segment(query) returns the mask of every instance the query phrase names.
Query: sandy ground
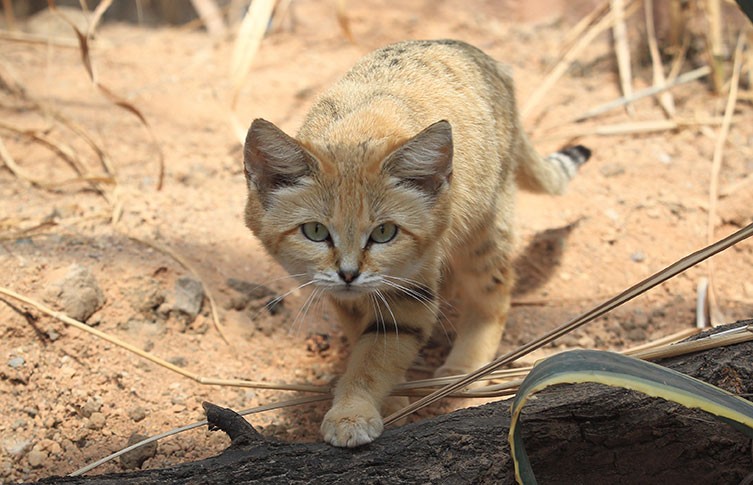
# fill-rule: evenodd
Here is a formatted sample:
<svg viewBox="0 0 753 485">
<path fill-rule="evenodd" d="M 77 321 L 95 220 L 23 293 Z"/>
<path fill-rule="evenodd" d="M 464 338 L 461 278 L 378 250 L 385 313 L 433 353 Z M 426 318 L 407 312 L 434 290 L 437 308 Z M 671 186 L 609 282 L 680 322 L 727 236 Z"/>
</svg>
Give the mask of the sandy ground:
<svg viewBox="0 0 753 485">
<path fill-rule="evenodd" d="M 240 147 L 231 130 L 228 115 L 230 42 L 211 42 L 203 32 L 177 28 L 146 29 L 109 23 L 101 28 L 91 51 L 99 81 L 142 111 L 166 160 L 164 189 L 157 191 L 158 154 L 147 132 L 133 115 L 111 104 L 89 83 L 76 48 L 0 41 L 0 65 L 27 90 L 26 100 L 0 84 L 0 119 L 4 125 L 33 131 L 74 152 L 89 175 L 103 174 L 97 155 L 84 139 L 54 119 L 53 110 L 72 121 L 102 149 L 116 170 L 116 184 L 103 184 L 101 193 L 83 182 L 57 184 L 76 175 L 58 153 L 30 138 L 0 127 L 0 138 L 19 166 L 37 178 L 54 183 L 54 189 L 31 187 L 0 165 L 0 285 L 51 305 L 69 288 L 78 296 L 87 291 L 94 304 L 88 323 L 199 375 L 264 381 L 327 384 L 341 369 L 347 348 L 325 303 L 301 310 L 308 298 L 262 250 L 241 220 L 245 193 Z M 697 125 L 673 131 L 578 138 L 595 153 L 564 196 L 558 198 L 520 194 L 518 218 L 521 282 L 499 352 L 509 350 L 543 333 L 706 243 L 711 162 L 719 126 Z M 289 392 L 200 385 L 6 297 L 0 306 L 0 481 L 13 482 L 67 473 L 123 447 L 132 434 L 152 435 L 202 419 L 202 400 L 240 410 L 296 396 Z M 518 84 L 517 98 L 524 104 L 555 63 L 579 12 L 503 10 L 494 2 L 356 2 L 349 11 L 356 45 L 342 37 L 330 4 L 305 0 L 295 2 L 295 21 L 265 39 L 239 101 L 244 123 L 261 116 L 294 133 L 316 94 L 339 77 L 359 56 L 380 45 L 408 38 L 452 37 L 471 42 L 512 67 Z M 545 153 L 571 141 L 563 133 L 634 121 L 663 119 L 663 112 L 653 98 L 636 103 L 632 115 L 620 108 L 578 125 L 569 120 L 591 108 L 620 96 L 610 38 L 603 36 L 594 41 L 542 101 L 540 114 L 524 121 L 537 146 Z M 546 348 L 543 353 L 574 347 L 622 350 L 695 325 L 696 285 L 709 269 L 695 268 Z M 726 321 L 753 316 L 753 245 L 747 241 L 714 258 L 714 283 Z M 249 420 L 265 434 L 288 440 L 315 440 L 326 403 L 255 415 Z M 160 467 L 213 455 L 227 445 L 227 438 L 200 429 L 163 441 L 143 466 Z M 723 194 L 753 171 L 753 124 L 738 122 L 731 129 L 718 182 Z M 720 116 L 726 103 L 700 81 L 673 90 L 678 115 L 684 118 Z M 713 232 L 720 237 L 751 221 L 751 183 L 721 198 Z M 226 344 L 214 328 L 207 299 L 193 322 L 178 290 L 185 278 L 200 279 L 216 300 L 220 318 L 233 345 Z M 447 344 L 440 339 L 419 358 L 418 367 L 435 367 Z M 651 72 L 642 54 L 633 64 L 637 90 L 651 84 Z M 472 403 L 447 402 L 421 412 L 416 419 Z M 74 265 L 90 279 L 78 285 L 62 283 Z M 291 292 L 272 315 L 263 306 L 271 297 Z M 194 273 L 147 241 L 168 247 L 194 269 Z M 269 291 L 249 298 L 235 279 L 247 288 L 263 284 Z M 750 102 L 739 102 L 737 118 L 751 120 Z M 121 471 L 125 466 L 116 460 L 96 471 Z M 110 223 L 113 207 L 123 207 L 118 225 Z M 102 292 L 91 289 L 91 278 Z"/>
</svg>

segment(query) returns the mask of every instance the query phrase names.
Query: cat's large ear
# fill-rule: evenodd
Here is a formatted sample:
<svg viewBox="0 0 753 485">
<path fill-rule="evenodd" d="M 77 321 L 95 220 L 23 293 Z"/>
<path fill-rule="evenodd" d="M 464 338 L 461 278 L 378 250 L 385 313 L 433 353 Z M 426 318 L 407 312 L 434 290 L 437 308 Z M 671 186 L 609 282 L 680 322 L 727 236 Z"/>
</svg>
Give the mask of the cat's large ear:
<svg viewBox="0 0 753 485">
<path fill-rule="evenodd" d="M 244 148 L 244 163 L 246 176 L 249 183 L 253 183 L 262 195 L 267 194 L 278 188 L 294 185 L 302 178 L 312 174 L 318 168 L 317 160 L 293 138 L 286 134 L 270 122 L 262 119 L 255 119 L 248 131 Z"/>
<path fill-rule="evenodd" d="M 437 195 L 441 188 L 450 182 L 452 171 L 453 145 L 451 125 L 448 121 L 442 120 L 431 125 L 406 142 L 389 155 L 383 164 L 382 170 L 399 179 L 403 183 L 417 188 L 431 196 Z"/>
</svg>

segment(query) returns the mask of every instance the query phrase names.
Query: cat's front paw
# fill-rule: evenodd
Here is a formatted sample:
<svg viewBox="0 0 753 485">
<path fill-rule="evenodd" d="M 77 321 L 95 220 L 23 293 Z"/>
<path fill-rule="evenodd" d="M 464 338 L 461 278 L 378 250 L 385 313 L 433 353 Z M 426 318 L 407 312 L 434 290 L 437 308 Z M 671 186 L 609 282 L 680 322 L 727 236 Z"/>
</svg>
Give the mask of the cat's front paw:
<svg viewBox="0 0 753 485">
<path fill-rule="evenodd" d="M 335 446 L 342 447 L 357 447 L 371 442 L 383 432 L 383 422 L 379 411 L 370 403 L 365 401 L 343 405 L 335 405 L 325 415 L 321 428 L 321 432 L 325 441 Z"/>
</svg>

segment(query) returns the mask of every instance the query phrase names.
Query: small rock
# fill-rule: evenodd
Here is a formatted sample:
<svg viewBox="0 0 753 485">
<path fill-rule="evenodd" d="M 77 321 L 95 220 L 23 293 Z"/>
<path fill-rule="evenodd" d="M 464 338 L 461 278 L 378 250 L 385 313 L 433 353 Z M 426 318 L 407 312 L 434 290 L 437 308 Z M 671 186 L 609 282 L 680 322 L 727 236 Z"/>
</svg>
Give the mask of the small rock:
<svg viewBox="0 0 753 485">
<path fill-rule="evenodd" d="M 192 322 L 200 312 L 205 294 L 201 282 L 189 277 L 182 277 L 176 280 L 174 291 L 174 299 L 171 310 L 180 314 L 185 317 L 187 323 Z"/>
<path fill-rule="evenodd" d="M 8 366 L 14 369 L 16 369 L 24 365 L 25 361 L 22 356 L 21 358 L 20 356 L 16 356 L 9 359 L 8 364 Z"/>
<path fill-rule="evenodd" d="M 7 453 L 13 457 L 19 457 L 25 453 L 27 449 L 31 446 L 31 441 L 27 439 L 19 440 L 15 440 L 9 439 L 3 441 L 3 447 Z"/>
<path fill-rule="evenodd" d="M 663 151 L 659 153 L 657 157 L 659 161 L 663 164 L 667 165 L 671 164 L 672 160 L 672 156 L 671 155 Z"/>
<path fill-rule="evenodd" d="M 105 297 L 96 280 L 88 268 L 74 263 L 68 269 L 64 277 L 48 286 L 45 299 L 61 307 L 66 314 L 72 318 L 82 321 L 88 320 L 105 302 Z"/>
<path fill-rule="evenodd" d="M 145 461 L 155 456 L 157 452 L 158 443 L 155 441 L 130 451 L 120 456 L 120 461 L 122 466 L 127 469 L 141 468 Z M 133 445 L 147 438 L 147 436 L 135 433 L 128 438 L 127 446 Z"/>
<path fill-rule="evenodd" d="M 104 427 L 106 420 L 104 414 L 100 412 L 93 412 L 89 418 L 89 428 L 97 430 L 97 429 L 101 429 Z"/>
<path fill-rule="evenodd" d="M 632 261 L 638 263 L 643 262 L 646 258 L 645 254 L 641 251 L 637 251 L 632 253 L 630 257 Z"/>
<path fill-rule="evenodd" d="M 139 422 L 146 418 L 147 412 L 143 407 L 139 406 L 134 408 L 133 408 L 128 411 L 128 416 L 135 422 Z"/>
<path fill-rule="evenodd" d="M 227 281 L 228 286 L 246 297 L 250 300 L 258 300 L 267 298 L 274 295 L 276 293 L 266 286 L 233 278 L 229 278 Z"/>
<path fill-rule="evenodd" d="M 625 172 L 625 168 L 621 164 L 615 163 L 609 163 L 601 166 L 600 168 L 600 172 L 603 176 L 608 178 L 617 176 L 622 174 Z"/>
<path fill-rule="evenodd" d="M 634 342 L 638 342 L 645 341 L 647 336 L 646 331 L 640 328 L 633 328 L 626 333 L 626 338 Z"/>
<path fill-rule="evenodd" d="M 52 341 L 53 342 L 59 339 L 60 338 L 60 334 L 55 330 L 53 329 L 51 329 L 47 331 L 47 335 L 51 342 Z"/>
<path fill-rule="evenodd" d="M 89 398 L 81 409 L 81 414 L 85 417 L 91 418 L 94 413 L 98 413 L 102 407 L 102 399 L 98 397 Z"/>
<path fill-rule="evenodd" d="M 28 453 L 27 458 L 30 466 L 34 468 L 38 468 L 44 465 L 45 462 L 49 455 L 46 452 L 38 450 L 32 450 Z"/>
<path fill-rule="evenodd" d="M 187 365 L 187 360 L 185 357 L 179 356 L 174 356 L 169 359 L 168 362 L 176 366 L 181 367 L 186 367 Z"/>
</svg>

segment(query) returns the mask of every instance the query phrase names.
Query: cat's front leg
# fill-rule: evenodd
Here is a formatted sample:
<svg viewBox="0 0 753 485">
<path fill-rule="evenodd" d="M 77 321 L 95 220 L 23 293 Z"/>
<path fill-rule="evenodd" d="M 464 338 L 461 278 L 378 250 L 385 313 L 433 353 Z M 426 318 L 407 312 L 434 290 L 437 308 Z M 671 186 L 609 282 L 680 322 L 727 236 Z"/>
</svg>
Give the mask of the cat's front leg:
<svg viewBox="0 0 753 485">
<path fill-rule="evenodd" d="M 383 423 L 380 411 L 385 399 L 397 383 L 401 382 L 406 371 L 429 336 L 435 315 L 432 304 L 418 310 L 414 308 L 407 311 L 392 307 L 391 313 L 384 310 L 383 315 L 388 315 L 389 322 L 378 318 L 368 323 L 355 344 L 345 373 L 339 380 L 335 389 L 333 406 L 325 415 L 321 428 L 324 440 L 333 445 L 343 447 L 355 447 L 371 442 L 382 433 Z"/>
</svg>

